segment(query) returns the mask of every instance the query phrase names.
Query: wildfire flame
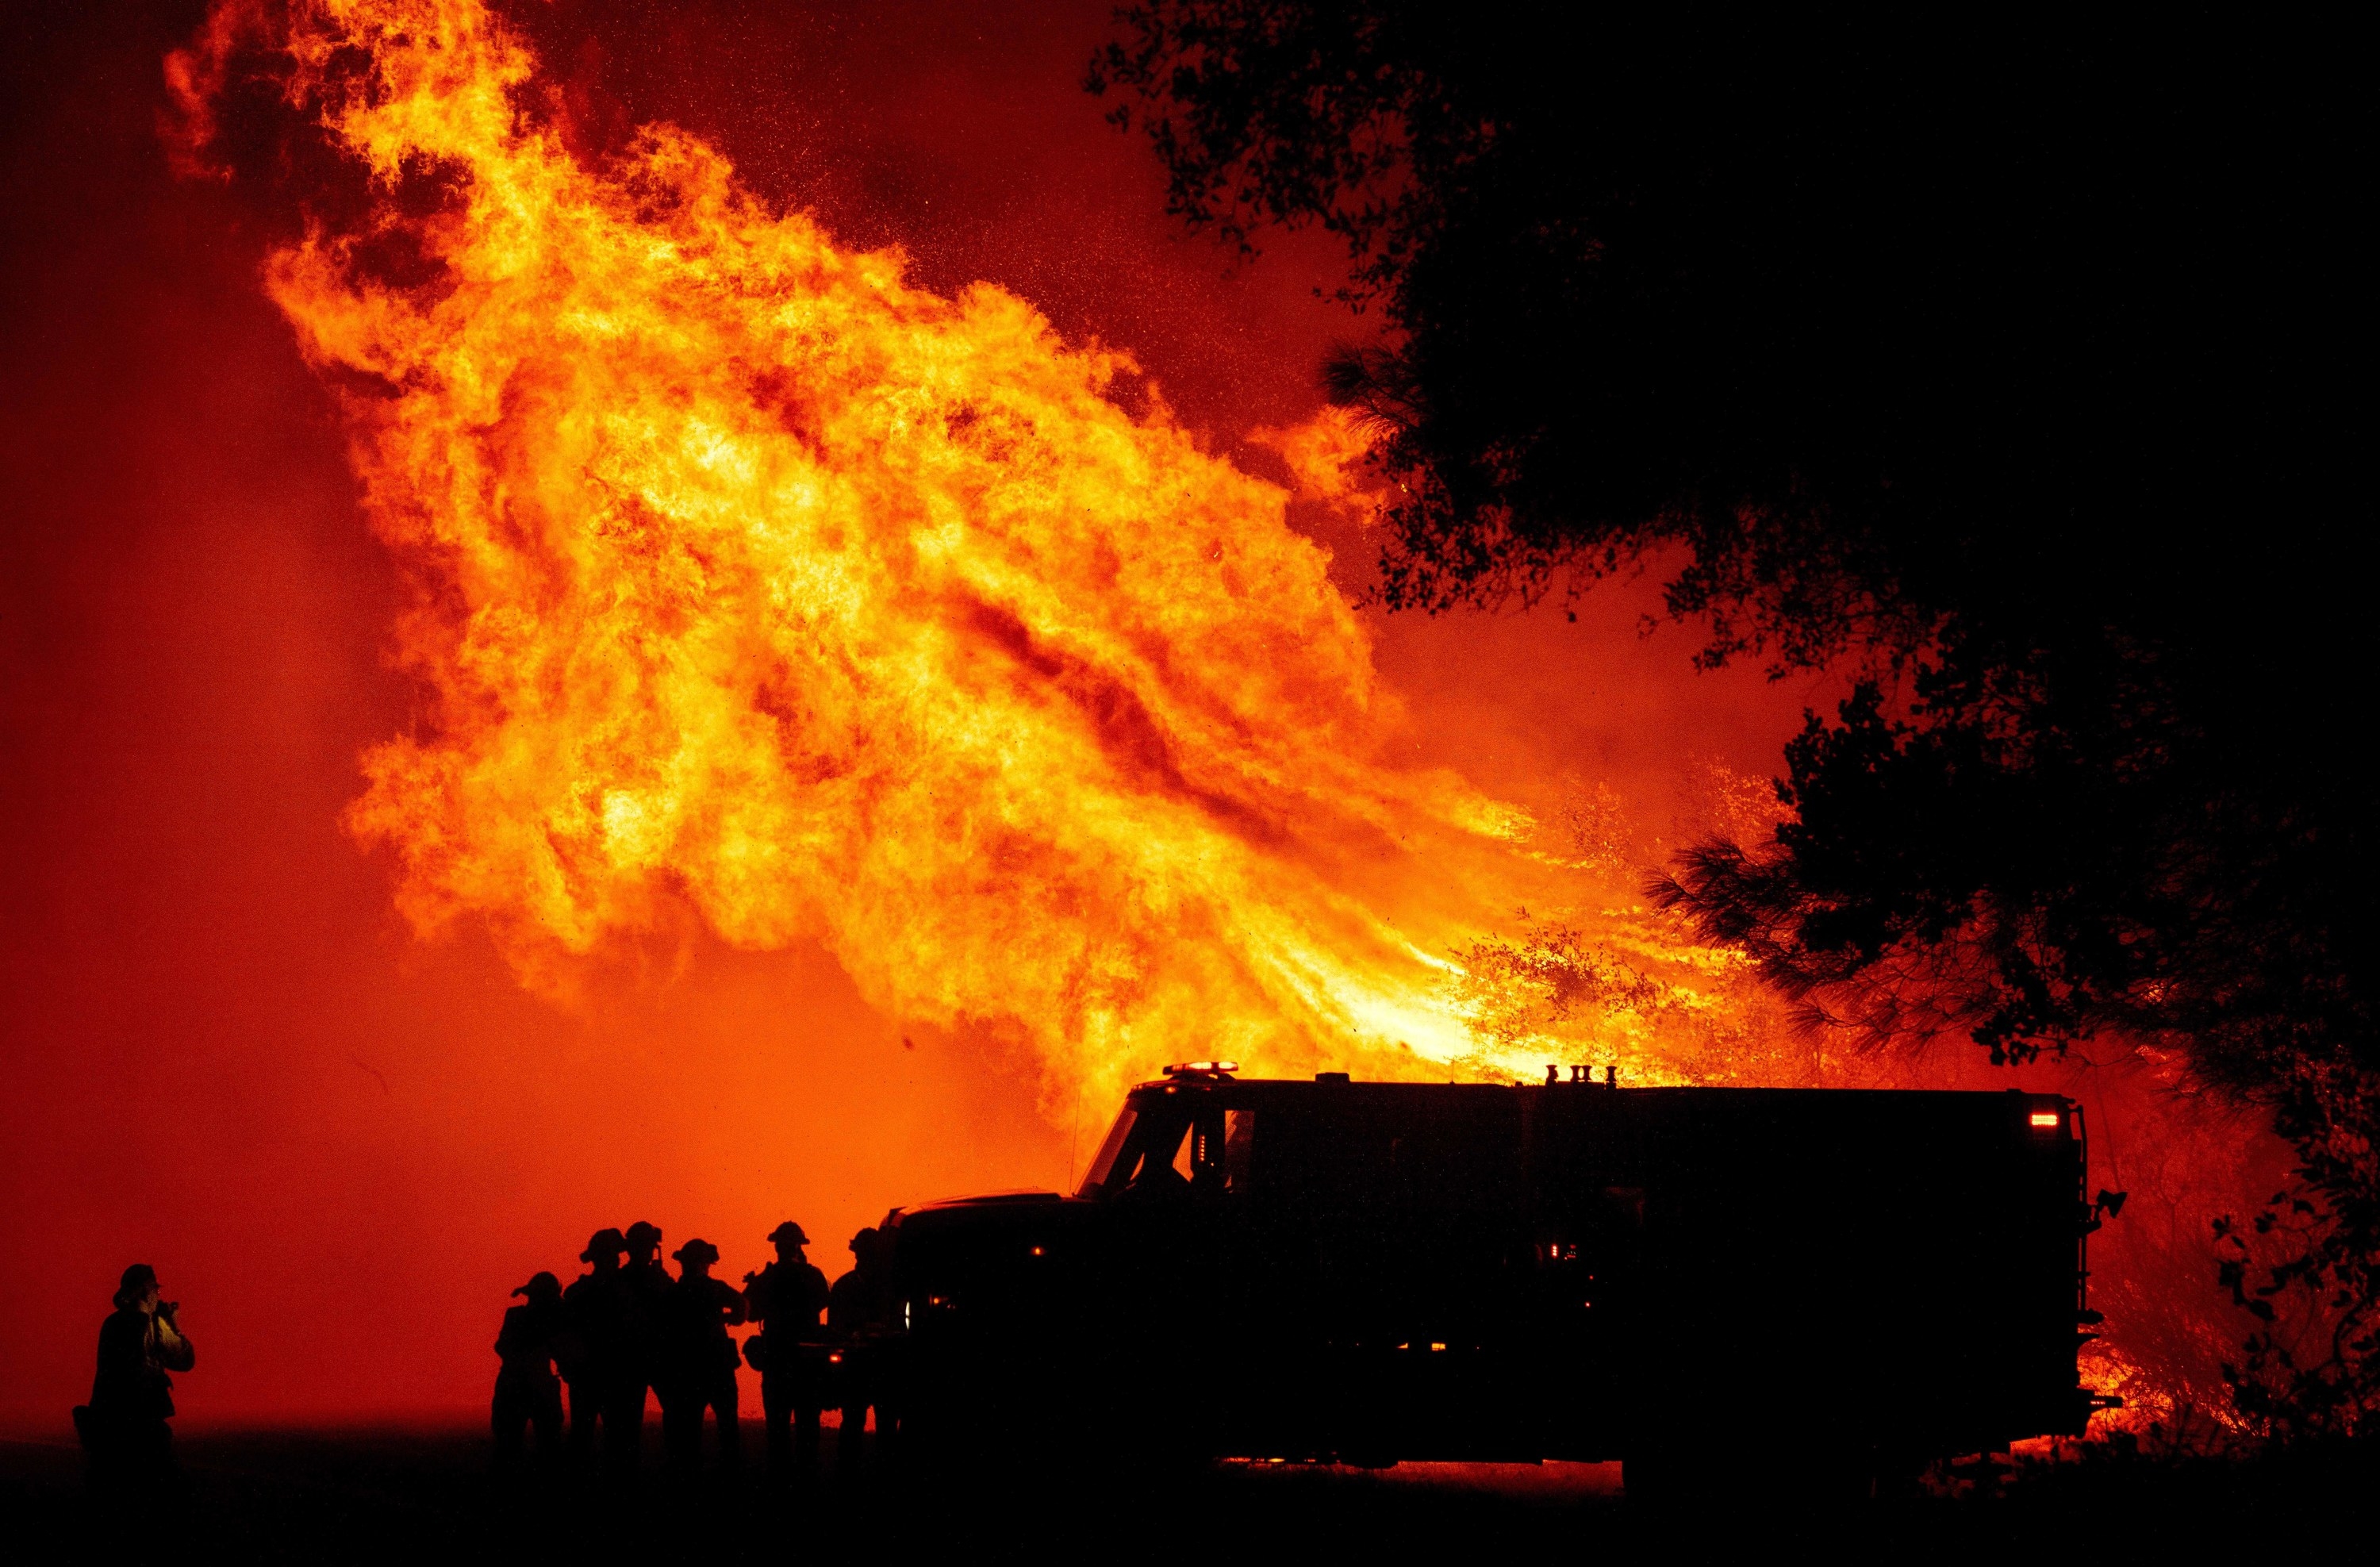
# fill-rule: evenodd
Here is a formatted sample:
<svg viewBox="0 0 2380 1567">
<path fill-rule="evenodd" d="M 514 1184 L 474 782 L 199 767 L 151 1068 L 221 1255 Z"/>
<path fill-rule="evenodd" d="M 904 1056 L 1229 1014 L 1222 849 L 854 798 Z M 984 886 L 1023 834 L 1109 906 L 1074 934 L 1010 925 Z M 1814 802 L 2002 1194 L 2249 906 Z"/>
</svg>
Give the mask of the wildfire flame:
<svg viewBox="0 0 2380 1567">
<path fill-rule="evenodd" d="M 347 410 L 367 511 L 416 587 L 395 642 L 431 699 L 419 728 L 373 748 L 348 826 L 400 860 L 399 907 L 423 934 L 481 918 L 528 984 L 566 990 L 584 961 L 694 914 L 732 944 L 824 943 L 873 1003 L 896 1016 L 1003 1030 L 1038 1051 L 1052 1089 L 1097 1099 L 1169 1058 L 1232 1057 L 1263 1073 L 1343 1065 L 1378 1076 L 1534 1076 L 1546 1060 L 1619 1062 L 1632 1082 L 1884 1083 L 1916 1070 L 1794 1036 L 1732 953 L 1694 944 L 1636 900 L 1647 852 L 1626 801 L 1586 781 L 1535 820 L 1448 776 L 1389 762 L 1402 719 L 1321 551 L 1288 525 L 1289 495 L 1202 447 L 1119 351 L 1065 344 L 1025 301 L 986 284 L 947 299 L 906 284 L 900 254 L 845 250 L 807 215 L 767 209 L 713 150 L 666 127 L 594 167 L 535 113 L 535 60 L 480 0 L 226 0 L 167 66 L 184 173 L 210 172 L 217 101 L 249 52 L 373 183 L 373 200 L 271 258 L 267 285 Z M 2102 1238 L 2125 1327 L 2095 1346 L 2094 1378 L 2153 1413 L 2213 1407 L 2228 1330 L 2157 1283 L 2200 1266 L 2204 1245 L 2155 1253 L 2139 1226 Z M 2269 1177 L 2238 1126 L 2172 1127 L 2173 1103 L 2134 1084 L 2135 1164 L 2182 1234 Z M 1247 432 L 1280 455 L 1307 502 L 1367 516 L 1360 426 L 1329 410 L 1300 428 Z M 1706 783 L 1707 829 L 1756 836 L 1774 818 L 1770 796 L 1722 769 Z"/>
<path fill-rule="evenodd" d="M 563 986 L 574 959 L 660 926 L 687 904 L 731 944 L 825 943 L 872 1002 L 896 1015 L 1020 1031 L 1062 1081 L 1105 1087 L 1175 1054 L 1228 1055 L 1276 1071 L 1356 1061 L 1373 1072 L 1534 1070 L 1543 1047 L 1502 1024 L 1483 1037 L 1458 943 L 1564 868 L 1522 844 L 1532 823 L 1447 774 L 1398 769 L 1380 759 L 1402 718 L 1322 550 L 1288 526 L 1288 495 L 1204 448 L 1148 387 L 1135 415 L 1117 396 L 1139 371 L 1123 352 L 1066 345 L 1026 302 L 984 283 L 949 299 L 906 284 L 900 253 L 845 250 L 805 213 L 767 210 L 711 148 L 669 127 L 649 128 L 617 165 L 590 167 L 519 102 L 537 63 L 479 0 L 308 0 L 222 8 L 167 73 L 199 143 L 233 49 L 261 34 L 283 63 L 286 91 L 376 182 L 372 210 L 273 255 L 267 285 L 313 361 L 342 387 L 369 514 L 419 589 L 397 631 L 398 654 L 435 697 L 425 725 L 370 750 L 350 830 L 400 856 L 402 911 L 425 934 L 477 914 L 530 983 Z M 1354 432 L 1330 421 L 1272 438 L 1315 475 L 1344 473 Z M 415 263 L 398 277 L 382 261 L 401 241 Z"/>
</svg>

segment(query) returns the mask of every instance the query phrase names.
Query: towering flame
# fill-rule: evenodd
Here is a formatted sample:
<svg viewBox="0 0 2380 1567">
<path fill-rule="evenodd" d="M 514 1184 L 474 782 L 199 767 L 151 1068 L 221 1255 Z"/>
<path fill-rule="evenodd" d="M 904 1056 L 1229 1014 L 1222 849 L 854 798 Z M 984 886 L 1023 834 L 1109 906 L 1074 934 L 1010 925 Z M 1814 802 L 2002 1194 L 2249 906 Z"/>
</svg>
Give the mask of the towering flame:
<svg viewBox="0 0 2380 1567">
<path fill-rule="evenodd" d="M 906 284 L 900 254 L 845 250 L 805 213 L 766 209 L 716 152 L 674 128 L 650 128 L 617 164 L 590 167 L 523 105 L 536 62 L 479 0 L 303 0 L 222 9 L 168 73 L 195 127 L 244 39 L 266 38 L 290 93 L 376 181 L 370 210 L 273 256 L 268 287 L 346 400 L 370 516 L 418 583 L 398 650 L 435 696 L 421 729 L 371 750 L 351 829 L 402 859 L 401 908 L 422 932 L 480 916 L 531 983 L 565 984 L 575 962 L 693 908 L 726 941 L 753 948 L 820 941 L 876 1004 L 897 1015 L 1008 1029 L 1040 1051 L 1056 1080 L 1102 1087 L 1172 1055 L 1231 1055 L 1281 1071 L 1355 1059 L 1371 1071 L 1506 1070 L 1542 1051 L 1489 1029 L 1451 956 L 1484 923 L 1579 870 L 1521 842 L 1530 824 L 1448 775 L 1399 770 L 1381 759 L 1401 719 L 1322 551 L 1286 523 L 1287 494 L 1200 446 L 1119 351 L 1066 345 L 1025 301 L 986 284 L 949 299 Z M 1349 432 L 1321 425 L 1299 450 L 1320 473 Z"/>
<path fill-rule="evenodd" d="M 270 261 L 268 286 L 348 412 L 367 510 L 416 588 L 395 645 L 430 698 L 415 730 L 373 748 L 349 826 L 401 862 L 400 906 L 420 931 L 482 920 L 532 986 L 566 990 L 589 962 L 694 917 L 747 948 L 820 941 L 888 1014 L 1000 1032 L 1038 1051 L 1052 1098 L 1093 1104 L 1168 1058 L 1227 1055 L 1283 1074 L 1338 1064 L 1379 1076 L 1533 1076 L 1547 1060 L 1619 1062 L 1630 1081 L 2000 1086 L 1972 1056 L 1852 1057 L 1789 1029 L 1732 953 L 1692 944 L 1634 893 L 1657 848 L 1630 803 L 1586 779 L 1533 821 L 1446 776 L 1392 765 L 1402 721 L 1321 552 L 1287 524 L 1288 495 L 1201 447 L 1120 352 L 1063 343 L 1026 302 L 987 285 L 947 299 L 906 284 L 900 255 L 846 250 L 805 215 L 764 207 L 711 149 L 665 128 L 601 165 L 575 156 L 540 115 L 536 62 L 479 0 L 224 0 L 169 68 L 186 171 L 209 168 L 217 98 L 262 72 L 371 185 Z M 2094 1244 L 2112 1318 L 2095 1376 L 2180 1430 L 2190 1410 L 2218 1406 L 2233 1330 L 2169 1281 L 2207 1271 L 2204 1217 L 2267 1191 L 2285 1153 L 2146 1076 L 2091 1079 L 2107 1178 L 2135 1192 L 2133 1214 Z M 1360 506 L 1361 428 L 1328 412 L 1297 430 L 1259 431 L 1315 504 Z M 1671 837 L 1764 832 L 1777 807 L 1768 791 L 1715 767 Z M 311 144 L 274 167 L 321 173 Z"/>
</svg>

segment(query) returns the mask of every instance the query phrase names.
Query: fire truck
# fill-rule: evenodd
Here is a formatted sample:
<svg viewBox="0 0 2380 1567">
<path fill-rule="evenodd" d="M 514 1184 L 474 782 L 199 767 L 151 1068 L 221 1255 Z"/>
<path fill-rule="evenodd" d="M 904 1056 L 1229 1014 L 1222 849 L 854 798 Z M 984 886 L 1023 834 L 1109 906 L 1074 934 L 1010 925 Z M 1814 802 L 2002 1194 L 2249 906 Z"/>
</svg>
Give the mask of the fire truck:
<svg viewBox="0 0 2380 1567">
<path fill-rule="evenodd" d="M 2087 1199 L 2081 1109 L 2066 1098 L 2029 1093 L 1623 1087 L 1574 1067 L 1567 1079 L 1525 1087 L 1238 1079 L 1231 1063 L 1197 1063 L 1135 1088 L 1075 1194 L 1007 1192 L 898 1209 L 889 1219 L 905 1334 L 899 1399 L 905 1438 L 927 1451 L 1248 1457 L 1384 1465 L 1400 1461 L 1622 1461 L 1630 1490 L 1784 1463 L 1869 1478 L 2048 1433 L 2079 1434 L 2099 1400 L 2080 1386 L 2076 1351 L 2090 1335 L 2082 1238 L 2122 1196 Z"/>
</svg>

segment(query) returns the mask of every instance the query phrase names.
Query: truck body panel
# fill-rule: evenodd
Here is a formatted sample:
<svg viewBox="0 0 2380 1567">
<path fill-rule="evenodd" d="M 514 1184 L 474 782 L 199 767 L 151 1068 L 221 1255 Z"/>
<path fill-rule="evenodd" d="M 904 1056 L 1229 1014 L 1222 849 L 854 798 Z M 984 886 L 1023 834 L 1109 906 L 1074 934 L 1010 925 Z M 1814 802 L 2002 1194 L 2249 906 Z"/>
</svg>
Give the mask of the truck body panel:
<svg viewBox="0 0 2380 1567">
<path fill-rule="evenodd" d="M 905 1407 L 920 1434 L 995 1423 L 1065 1441 L 1282 1458 L 1584 1460 L 1795 1442 L 1832 1452 L 1937 1455 L 1995 1449 L 2027 1436 L 2079 1430 L 2092 1407 L 2076 1377 L 2084 1151 L 2073 1105 L 2053 1095 L 1244 1081 L 1210 1072 L 1137 1087 L 1077 1195 L 1015 1195 L 900 1210 L 890 1220 L 908 1328 Z"/>
</svg>

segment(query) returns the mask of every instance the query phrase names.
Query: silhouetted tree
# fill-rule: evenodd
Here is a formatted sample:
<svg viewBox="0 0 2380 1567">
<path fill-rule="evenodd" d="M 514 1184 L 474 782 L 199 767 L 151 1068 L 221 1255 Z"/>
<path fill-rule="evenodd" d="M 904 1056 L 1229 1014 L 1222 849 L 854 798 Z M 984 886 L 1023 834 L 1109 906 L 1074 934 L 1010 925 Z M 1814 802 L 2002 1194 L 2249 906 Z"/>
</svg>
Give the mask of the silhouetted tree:
<svg viewBox="0 0 2380 1567">
<path fill-rule="evenodd" d="M 2380 1397 L 2380 1051 L 2373 1033 L 2371 775 L 2361 755 L 2362 438 L 2362 314 L 2346 285 L 2367 182 L 2344 173 L 2354 98 L 2319 37 L 2213 9 L 2135 18 L 1823 18 L 1685 6 L 1594 15 L 1541 5 L 1164 0 L 1126 9 L 1088 77 L 1161 155 L 1175 212 L 1250 248 L 1265 224 L 1325 225 L 1349 244 L 1348 301 L 1384 317 L 1381 345 L 1332 356 L 1325 386 L 1371 418 L 1391 492 L 1379 594 L 1392 608 L 1532 600 L 1649 560 L 1670 565 L 1669 606 L 1709 628 L 1701 663 L 1759 655 L 1779 672 L 1852 661 L 1856 692 L 1790 746 L 1780 794 L 1794 814 L 1768 844 L 1700 846 L 1658 893 L 1753 954 L 1810 1015 L 1897 1040 L 1965 1030 L 2005 1061 L 2111 1033 L 2182 1054 L 2201 1080 L 2267 1105 L 2302 1156 L 2299 1184 L 2226 1237 L 2225 1284 L 2259 1320 L 2236 1375 L 2243 1406 L 2285 1432 L 2347 1428 Z M 2319 1321 L 2325 1348 L 2293 1357 L 2269 1330 L 2278 1300 Z"/>
</svg>

